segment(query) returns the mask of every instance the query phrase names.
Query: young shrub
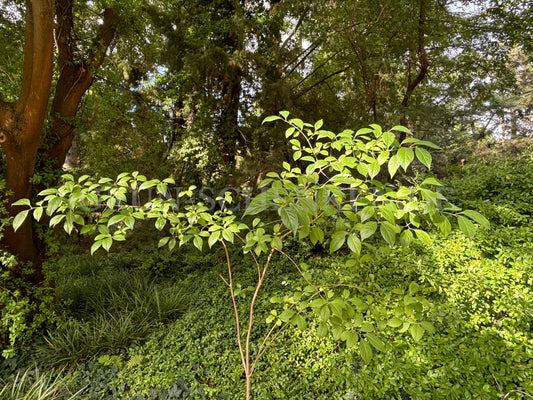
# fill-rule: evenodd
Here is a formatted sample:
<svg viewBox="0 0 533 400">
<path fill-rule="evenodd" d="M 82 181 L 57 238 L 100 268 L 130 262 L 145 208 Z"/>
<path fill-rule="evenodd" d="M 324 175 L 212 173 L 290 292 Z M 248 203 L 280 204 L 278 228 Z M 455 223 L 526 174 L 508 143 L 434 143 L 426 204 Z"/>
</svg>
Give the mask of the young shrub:
<svg viewBox="0 0 533 400">
<path fill-rule="evenodd" d="M 388 171 L 391 181 L 400 170 L 406 171 L 415 159 L 430 169 L 432 157 L 427 148 L 438 148 L 432 143 L 412 138 L 398 142 L 394 131 L 410 133 L 405 127 L 397 126 L 388 131 L 375 124 L 357 131 L 346 130 L 337 134 L 322 129 L 322 120 L 312 125 L 297 119 L 288 119 L 288 112 L 281 112 L 279 116 L 268 117 L 264 122 L 283 121 L 289 126 L 285 136 L 292 146 L 294 164 L 284 162 L 282 173 L 270 172 L 260 185 L 263 191 L 251 201 L 241 219 L 229 209 L 233 201 L 230 191 L 217 199 L 223 206 L 213 213 L 205 203 L 192 201 L 196 187 L 180 192 L 178 200 L 167 198 L 173 179 L 150 180 L 136 172 L 121 174 L 114 180 L 105 177 L 94 183 L 87 174 L 77 179 L 67 173 L 63 186 L 44 190 L 39 195 L 44 198 L 33 207 L 28 199 L 20 200 L 16 204 L 30 206 L 15 217 L 14 228 L 18 227 L 30 212 L 38 220 L 45 211 L 50 218 L 50 226 L 61 224 L 68 234 L 78 225 L 81 233 L 96 234 L 91 252 L 97 251 L 101 247 L 108 251 L 114 242 L 126 240 L 126 232 L 134 229 L 136 220 L 152 219 L 157 230 L 169 232 L 158 244 L 170 248 L 190 242 L 199 249 L 220 244 L 224 249 L 227 275 L 222 278 L 229 289 L 235 322 L 238 352 L 244 371 L 247 400 L 251 395 L 251 379 L 269 340 L 279 326 L 287 322 L 304 330 L 307 324 L 304 313 L 310 309 L 320 318 L 319 335 L 330 334 L 349 348 L 357 348 L 364 362 L 370 362 L 375 350 L 384 352 L 385 348 L 381 332 L 388 327 L 397 328 L 399 332 L 409 331 L 416 342 L 434 328 L 423 316 L 428 302 L 420 295 L 416 284 L 411 285 L 396 316 L 391 319 L 381 319 L 369 313 L 372 298 L 362 298 L 343 283 L 330 287 L 337 282 L 313 282 L 304 267 L 292 262 L 308 284 L 298 294 L 288 299 L 280 312 L 274 310 L 271 318 L 272 328 L 256 344 L 252 343 L 255 306 L 275 252 L 292 259 L 284 250 L 284 241 L 290 236 L 313 243 L 328 243 L 330 254 L 347 248 L 353 256 L 347 263 L 356 263 L 370 239 L 378 237 L 388 245 L 399 243 L 407 245 L 416 240 L 429 244 L 432 240 L 425 230 L 431 223 L 447 235 L 451 230 L 450 217 L 456 218 L 461 229 L 469 236 L 475 235 L 476 225 L 488 226 L 488 221 L 479 213 L 454 207 L 434 188 L 441 185 L 435 178 L 428 178 L 418 185 L 410 187 L 376 180 L 382 170 Z M 233 278 L 230 246 L 237 246 L 253 259 L 257 272 L 257 281 L 249 299 L 247 312 L 243 315 L 237 304 L 242 290 Z M 139 206 L 127 203 L 129 190 L 140 191 L 154 189 L 160 196 Z M 92 223 L 87 224 L 83 216 L 96 206 L 100 208 Z M 275 209 L 277 220 L 268 224 L 260 217 Z M 335 227 L 332 232 L 323 230 L 320 224 L 331 220 Z M 183 208 L 177 203 L 187 199 Z M 259 216 L 250 221 L 248 216 Z"/>
</svg>

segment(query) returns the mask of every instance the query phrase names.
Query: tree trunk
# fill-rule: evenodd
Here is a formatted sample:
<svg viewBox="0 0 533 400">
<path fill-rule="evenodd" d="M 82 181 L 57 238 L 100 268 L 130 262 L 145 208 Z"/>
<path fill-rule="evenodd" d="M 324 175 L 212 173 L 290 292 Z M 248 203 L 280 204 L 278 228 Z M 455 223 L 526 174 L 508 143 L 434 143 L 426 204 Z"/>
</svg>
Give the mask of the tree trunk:
<svg viewBox="0 0 533 400">
<path fill-rule="evenodd" d="M 92 49 L 86 60 L 76 63 L 74 59 L 74 36 L 73 0 L 56 0 L 56 14 L 58 25 L 56 31 L 56 39 L 58 46 L 58 56 L 59 76 L 55 89 L 55 93 L 50 112 L 50 129 L 47 138 L 46 149 L 40 152 L 40 157 L 48 162 L 52 162 L 52 168 L 61 169 L 73 139 L 74 124 L 73 120 L 76 115 L 83 97 L 93 82 L 95 73 L 104 60 L 106 52 L 114 37 L 115 31 L 116 14 L 109 8 L 104 11 L 103 24 L 97 36 L 93 41 Z"/>
<path fill-rule="evenodd" d="M 16 103 L 8 103 L 0 100 L 0 141 L 7 158 L 6 189 L 12 193 L 9 198 L 10 203 L 23 198 L 30 198 L 32 194 L 32 185 L 29 180 L 35 172 L 38 159 L 49 160 L 54 168 L 61 168 L 72 142 L 74 125 L 72 120 L 75 116 L 82 98 L 93 81 L 95 70 L 101 66 L 107 49 L 114 37 L 116 17 L 112 9 L 105 9 L 104 22 L 99 33 L 95 39 L 90 53 L 85 61 L 80 63 L 74 63 L 74 42 L 72 38 L 74 23 L 72 11 L 73 0 L 26 0 L 24 64 L 20 95 Z M 44 253 L 42 244 L 33 231 L 31 221 L 29 217 L 16 232 L 8 228 L 2 244 L 8 252 L 15 255 L 23 262 L 29 261 L 33 263 L 34 274 L 26 278 L 37 285 L 43 281 L 42 264 Z M 54 12 L 57 16 L 56 39 L 58 50 L 59 75 L 51 108 L 49 134 L 46 139 L 45 150 L 39 150 L 39 146 L 47 111 L 53 72 L 54 48 Z M 8 211 L 11 216 L 15 215 L 23 208 L 19 207 L 9 207 Z M 20 265 L 13 273 L 17 275 L 20 269 Z"/>
<path fill-rule="evenodd" d="M 53 66 L 54 26 L 54 0 L 26 0 L 24 60 L 21 91 L 18 100 L 14 103 L 8 103 L 0 100 L 0 122 L 2 134 L 0 140 L 7 159 L 6 189 L 11 192 L 9 199 L 10 203 L 22 198 L 28 198 L 31 194 L 31 186 L 30 179 L 34 172 L 40 138 L 46 114 L 52 79 Z M 29 218 L 16 233 L 8 228 L 2 242 L 5 248 L 24 262 L 29 261 L 33 262 L 36 271 L 30 279 L 35 283 L 43 281 L 40 266 L 42 258 L 33 240 L 33 233 Z M 20 207 L 9 206 L 8 211 L 12 217 L 20 211 Z"/>
<path fill-rule="evenodd" d="M 230 27 L 228 32 L 224 36 L 222 42 L 227 52 L 227 63 L 221 77 L 221 104 L 220 119 L 216 130 L 220 148 L 221 156 L 228 171 L 233 171 L 236 163 L 236 156 L 238 148 L 238 143 L 242 137 L 238 123 L 238 117 L 240 106 L 240 100 L 242 89 L 241 83 L 243 71 L 240 65 L 240 60 L 236 60 L 236 55 L 243 47 L 243 35 L 232 27 Z M 235 7 L 233 11 L 236 18 L 243 18 L 242 13 L 242 5 L 240 2 L 232 7 Z"/>
<path fill-rule="evenodd" d="M 425 47 L 425 33 L 426 11 L 427 5 L 425 0 L 420 0 L 418 28 L 418 38 L 417 59 L 419 63 L 419 69 L 418 73 L 414 79 L 411 78 L 411 65 L 408 66 L 408 79 L 406 91 L 402 101 L 403 115 L 400 121 L 400 125 L 407 126 L 407 106 L 408 108 L 410 98 L 415 89 L 422 81 L 426 76 L 429 66 L 429 62 Z M 406 133 L 402 132 L 400 134 L 400 144 L 406 137 Z"/>
</svg>

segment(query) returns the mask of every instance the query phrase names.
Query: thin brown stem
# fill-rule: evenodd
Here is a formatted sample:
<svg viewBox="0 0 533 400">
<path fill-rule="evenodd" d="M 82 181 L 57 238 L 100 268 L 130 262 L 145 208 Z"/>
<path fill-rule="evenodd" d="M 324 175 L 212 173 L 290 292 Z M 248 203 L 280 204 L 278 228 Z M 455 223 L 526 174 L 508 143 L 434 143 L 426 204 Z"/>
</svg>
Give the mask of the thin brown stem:
<svg viewBox="0 0 533 400">
<path fill-rule="evenodd" d="M 250 353 L 250 340 L 253 324 L 254 307 L 257 299 L 258 294 L 263 282 L 275 249 L 272 249 L 269 254 L 266 262 L 262 272 L 259 277 L 258 282 L 256 287 L 250 304 L 249 315 L 249 319 L 246 339 L 245 348 L 245 353 L 247 369 L 247 379 L 251 378 L 250 363 L 249 357 Z"/>
<path fill-rule="evenodd" d="M 231 264 L 229 253 L 226 243 L 222 240 L 221 242 L 224 248 L 228 268 L 228 272 L 229 278 L 227 282 L 224 278 L 223 280 L 230 289 L 231 297 L 235 315 L 238 345 L 242 363 L 245 371 L 246 376 L 248 376 L 248 365 L 245 361 L 241 340 L 240 329 L 239 315 L 234 292 L 233 287 Z"/>
</svg>

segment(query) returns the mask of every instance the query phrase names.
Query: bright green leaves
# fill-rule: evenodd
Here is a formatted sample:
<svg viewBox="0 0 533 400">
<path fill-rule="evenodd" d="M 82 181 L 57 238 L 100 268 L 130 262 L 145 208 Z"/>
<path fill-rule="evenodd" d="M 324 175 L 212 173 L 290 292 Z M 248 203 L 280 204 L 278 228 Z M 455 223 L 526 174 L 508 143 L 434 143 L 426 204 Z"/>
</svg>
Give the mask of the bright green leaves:
<svg viewBox="0 0 533 400">
<path fill-rule="evenodd" d="M 16 215 L 13 221 L 13 229 L 16 230 L 20 228 L 20 227 L 23 223 L 29 213 L 30 210 L 25 210 L 23 211 L 22 211 Z"/>
<path fill-rule="evenodd" d="M 293 232 L 297 232 L 299 225 L 299 210 L 293 207 L 286 207 L 279 209 L 279 214 L 281 218 L 282 223 Z"/>
<path fill-rule="evenodd" d="M 338 231 L 333 234 L 331 238 L 329 251 L 332 253 L 340 249 L 343 245 L 345 241 L 347 232 L 343 231 Z"/>
<path fill-rule="evenodd" d="M 415 157 L 413 149 L 409 147 L 400 147 L 397 152 L 396 156 L 400 165 L 403 169 L 405 171 L 406 171 L 410 164 L 414 161 L 414 157 Z"/>
<path fill-rule="evenodd" d="M 388 171 L 391 178 L 393 178 L 401 165 L 401 161 L 397 155 L 395 153 L 390 159 L 388 163 Z"/>
<path fill-rule="evenodd" d="M 430 153 L 425 149 L 421 147 L 417 147 L 415 150 L 415 153 L 418 160 L 425 166 L 429 169 L 431 168 L 432 157 Z"/>
<path fill-rule="evenodd" d="M 347 236 L 347 243 L 350 250 L 357 255 L 360 255 L 361 251 L 361 241 L 358 236 L 354 233 L 351 234 Z"/>
<path fill-rule="evenodd" d="M 373 349 L 371 345 L 368 341 L 364 340 L 362 340 L 359 345 L 360 353 L 362 359 L 367 363 L 368 363 L 372 360 L 373 356 Z"/>
<path fill-rule="evenodd" d="M 386 242 L 391 245 L 395 244 L 396 238 L 396 234 L 399 233 L 399 229 L 400 229 L 397 225 L 393 224 L 388 221 L 385 221 L 380 224 L 380 231 L 381 235 Z"/>
<path fill-rule="evenodd" d="M 484 228 L 488 228 L 490 225 L 489 221 L 482 215 L 478 212 L 471 210 L 462 210 L 461 214 L 469 218 Z"/>
</svg>

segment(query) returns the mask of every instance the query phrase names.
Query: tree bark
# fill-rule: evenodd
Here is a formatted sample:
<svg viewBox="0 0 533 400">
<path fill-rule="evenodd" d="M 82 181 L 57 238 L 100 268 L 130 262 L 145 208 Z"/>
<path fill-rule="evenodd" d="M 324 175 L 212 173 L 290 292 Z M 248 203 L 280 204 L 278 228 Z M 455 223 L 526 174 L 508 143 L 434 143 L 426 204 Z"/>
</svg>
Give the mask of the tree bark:
<svg viewBox="0 0 533 400">
<path fill-rule="evenodd" d="M 40 156 L 52 163 L 52 168 L 61 169 L 73 139 L 73 133 L 75 126 L 73 120 L 76 115 L 83 97 L 94 81 L 95 72 L 103 63 L 107 49 L 115 36 L 116 15 L 111 7 L 105 10 L 103 18 L 103 23 L 97 36 L 94 40 L 91 52 L 86 60 L 76 63 L 74 59 L 74 36 L 73 0 L 56 0 L 56 16 L 58 23 L 56 31 L 56 39 L 58 46 L 58 56 L 59 76 L 55 89 L 55 93 L 50 112 L 50 131 L 47 137 L 47 144 L 44 150 L 40 152 Z"/>
<path fill-rule="evenodd" d="M 224 36 L 222 42 L 228 53 L 227 58 L 227 64 L 221 78 L 221 94 L 222 100 L 220 114 L 220 119 L 216 130 L 220 147 L 221 157 L 228 171 L 231 172 L 235 167 L 238 148 L 238 144 L 242 136 L 239 129 L 238 118 L 240 106 L 240 100 L 242 89 L 241 83 L 243 72 L 238 60 L 235 60 L 235 56 L 243 47 L 243 39 L 241 34 L 232 27 L 229 30 Z M 235 6 L 234 13 L 240 18 L 242 18 L 242 6 L 240 2 Z"/>
<path fill-rule="evenodd" d="M 31 186 L 30 179 L 34 171 L 40 137 L 46 114 L 52 79 L 53 67 L 53 51 L 54 41 L 53 32 L 54 0 L 26 0 L 24 60 L 22 78 L 22 84 L 18 100 L 14 103 L 7 103 L 2 101 L 0 106 L 1 144 L 6 155 L 7 161 L 6 189 L 11 192 L 9 199 L 10 203 L 22 198 L 28 198 L 31 194 Z M 31 223 L 28 219 L 17 232 L 8 229 L 2 243 L 9 252 L 16 255 L 22 261 L 31 261 L 36 265 L 40 265 L 42 258 L 33 241 L 33 235 Z M 42 280 L 42 274 L 39 267 L 31 278 L 36 284 Z M 20 211 L 20 207 L 9 206 L 8 211 L 12 217 Z"/>
<path fill-rule="evenodd" d="M 400 121 L 400 124 L 406 126 L 408 121 L 406 113 L 410 98 L 415 89 L 422 81 L 426 76 L 429 66 L 429 62 L 425 47 L 425 33 L 426 11 L 427 5 L 425 0 L 420 0 L 418 28 L 418 40 L 417 57 L 419 64 L 419 69 L 418 73 L 414 79 L 411 79 L 410 66 L 408 68 L 408 81 L 406 91 L 402 101 L 403 115 Z M 403 132 L 400 133 L 400 142 L 406 138 L 406 134 Z"/>
<path fill-rule="evenodd" d="M 8 103 L 0 100 L 0 141 L 7 159 L 6 189 L 12 193 L 8 199 L 12 203 L 22 198 L 30 198 L 32 194 L 32 186 L 30 179 L 34 173 L 39 159 L 51 160 L 53 168 L 61 168 L 72 142 L 74 126 L 73 121 L 83 96 L 94 80 L 95 71 L 101 66 L 107 49 L 114 37 L 116 16 L 112 9 L 105 9 L 103 23 L 86 61 L 74 63 L 74 42 L 73 37 L 74 21 L 72 12 L 73 0 L 26 0 L 24 62 L 20 95 L 16 103 Z M 23 262 L 32 262 L 34 271 L 27 279 L 38 285 L 43 281 L 42 266 L 44 251 L 42 244 L 33 231 L 31 220 L 29 217 L 16 232 L 9 228 L 2 242 L 4 248 Z M 57 17 L 56 38 L 58 49 L 58 59 L 59 75 L 49 117 L 49 132 L 44 149 L 39 150 L 39 146 L 44 124 L 46 119 L 54 66 L 54 13 Z M 22 208 L 10 206 L 8 210 L 11 216 L 15 216 Z M 17 276 L 21 266 L 12 272 Z"/>
</svg>

